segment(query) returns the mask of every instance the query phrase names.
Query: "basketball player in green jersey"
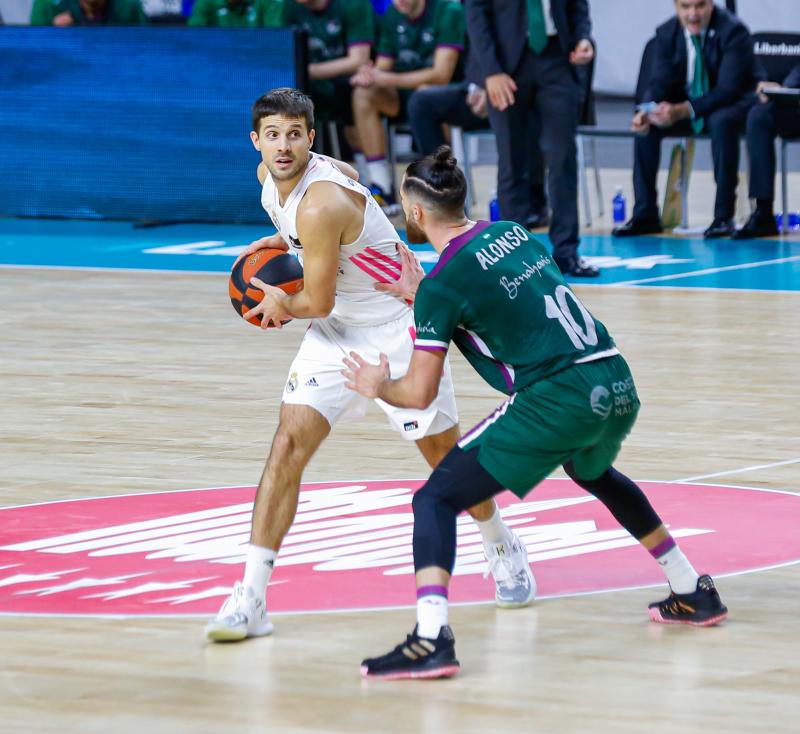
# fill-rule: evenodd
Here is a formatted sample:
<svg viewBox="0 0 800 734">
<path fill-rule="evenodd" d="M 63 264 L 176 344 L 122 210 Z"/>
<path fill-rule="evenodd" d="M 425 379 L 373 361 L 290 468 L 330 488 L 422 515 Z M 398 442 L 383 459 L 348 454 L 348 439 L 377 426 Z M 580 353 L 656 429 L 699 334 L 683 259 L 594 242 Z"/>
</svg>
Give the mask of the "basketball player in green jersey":
<svg viewBox="0 0 800 734">
<path fill-rule="evenodd" d="M 350 389 L 397 406 L 426 407 L 435 396 L 448 346 L 452 340 L 485 381 L 510 398 L 467 434 L 452 449 L 413 498 L 414 526 L 413 545 L 417 587 L 417 627 L 404 641 L 388 654 L 362 662 L 362 675 L 383 678 L 433 678 L 453 676 L 458 670 L 453 634 L 448 624 L 447 591 L 455 559 L 457 513 L 508 488 L 521 498 L 560 465 L 580 487 L 594 495 L 661 565 L 672 591 L 669 597 L 648 607 L 652 621 L 708 626 L 728 616 L 709 575 L 698 576 L 638 486 L 611 466 L 636 419 L 639 403 L 632 375 L 604 325 L 593 316 L 569 288 L 545 247 L 516 222 L 473 222 L 465 216 L 466 181 L 446 145 L 430 156 L 409 165 L 400 190 L 410 242 L 429 241 L 440 254 L 438 264 L 419 283 L 414 302 L 416 333 L 415 350 L 406 376 L 392 381 L 384 355 L 374 366 L 352 351 L 343 371 Z M 402 278 L 415 281 L 413 268 L 405 268 Z"/>
<path fill-rule="evenodd" d="M 285 0 L 284 24 L 305 30 L 308 35 L 308 73 L 309 83 L 307 92 L 314 102 L 316 118 L 321 121 L 332 121 L 344 124 L 346 137 L 351 146 L 357 148 L 351 101 L 353 89 L 349 79 L 363 64 L 368 64 L 375 39 L 375 15 L 370 0 Z"/>
<path fill-rule="evenodd" d="M 283 27 L 284 0 L 195 0 L 187 25 L 194 26 L 232 28 Z"/>
</svg>

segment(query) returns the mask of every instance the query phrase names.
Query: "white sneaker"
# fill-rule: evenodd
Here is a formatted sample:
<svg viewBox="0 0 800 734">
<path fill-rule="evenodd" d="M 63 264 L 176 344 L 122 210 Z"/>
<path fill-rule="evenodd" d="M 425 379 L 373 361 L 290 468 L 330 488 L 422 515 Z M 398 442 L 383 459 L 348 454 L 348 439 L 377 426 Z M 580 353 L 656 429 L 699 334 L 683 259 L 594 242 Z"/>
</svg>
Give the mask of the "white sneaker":
<svg viewBox="0 0 800 734">
<path fill-rule="evenodd" d="M 484 550 L 489 566 L 487 574 L 491 573 L 494 579 L 496 587 L 496 605 L 503 608 L 515 608 L 527 606 L 534 600 L 536 593 L 536 582 L 531 570 L 525 544 L 512 532 L 512 541 L 510 546 L 504 542 L 490 546 L 484 546 Z"/>
<path fill-rule="evenodd" d="M 256 595 L 252 588 L 237 581 L 230 596 L 223 604 L 216 618 L 209 621 L 205 628 L 206 638 L 211 641 L 238 641 L 250 637 L 262 636 L 271 634 L 273 630 L 273 625 L 268 619 L 265 601 Z"/>
</svg>

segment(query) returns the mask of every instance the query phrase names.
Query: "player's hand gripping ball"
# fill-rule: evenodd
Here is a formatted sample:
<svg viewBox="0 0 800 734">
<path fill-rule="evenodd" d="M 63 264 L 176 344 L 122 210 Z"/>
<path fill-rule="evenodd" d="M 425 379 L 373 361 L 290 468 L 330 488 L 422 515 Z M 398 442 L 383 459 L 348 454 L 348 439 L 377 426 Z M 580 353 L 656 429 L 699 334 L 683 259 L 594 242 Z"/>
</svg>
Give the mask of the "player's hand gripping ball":
<svg viewBox="0 0 800 734">
<path fill-rule="evenodd" d="M 239 260 L 234 266 L 229 279 L 229 295 L 234 308 L 240 316 L 252 309 L 262 301 L 265 293 L 249 282 L 254 276 L 267 284 L 275 286 L 291 295 L 301 290 L 303 286 L 303 271 L 299 260 L 294 256 L 280 249 L 263 248 Z M 247 320 L 257 326 L 261 325 L 261 315 Z M 288 323 L 287 319 L 281 323 Z"/>
</svg>

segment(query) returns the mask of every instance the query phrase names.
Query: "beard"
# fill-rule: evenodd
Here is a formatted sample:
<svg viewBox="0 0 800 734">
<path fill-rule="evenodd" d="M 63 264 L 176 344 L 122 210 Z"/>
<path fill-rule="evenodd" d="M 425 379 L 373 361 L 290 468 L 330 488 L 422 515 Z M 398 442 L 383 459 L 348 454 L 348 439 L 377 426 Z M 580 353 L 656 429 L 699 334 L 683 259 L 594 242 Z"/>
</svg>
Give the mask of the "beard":
<svg viewBox="0 0 800 734">
<path fill-rule="evenodd" d="M 409 243 L 414 244 L 419 244 L 426 243 L 428 239 L 424 231 L 411 220 L 407 218 L 406 221 L 406 233 Z"/>
<path fill-rule="evenodd" d="M 267 168 L 274 181 L 290 180 L 289 179 L 295 178 L 308 162 L 308 155 L 303 159 L 295 157 L 292 164 L 289 168 L 281 169 L 276 168 L 271 160 L 266 163 Z"/>
</svg>

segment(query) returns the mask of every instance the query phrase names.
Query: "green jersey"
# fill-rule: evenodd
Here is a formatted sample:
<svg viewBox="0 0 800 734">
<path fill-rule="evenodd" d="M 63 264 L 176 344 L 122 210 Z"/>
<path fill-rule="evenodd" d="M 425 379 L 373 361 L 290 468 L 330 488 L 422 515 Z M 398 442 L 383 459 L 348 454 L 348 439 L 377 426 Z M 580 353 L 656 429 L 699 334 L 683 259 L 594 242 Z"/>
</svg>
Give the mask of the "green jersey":
<svg viewBox="0 0 800 734">
<path fill-rule="evenodd" d="M 374 13 L 370 0 L 331 0 L 321 11 L 313 11 L 307 6 L 291 0 L 287 0 L 284 22 L 288 26 L 296 26 L 308 31 L 309 59 L 310 63 L 318 63 L 345 57 L 350 46 L 359 45 L 373 45 L 375 36 Z"/>
<path fill-rule="evenodd" d="M 86 16 L 81 8 L 80 0 L 34 0 L 31 12 L 31 25 L 52 25 L 55 17 L 69 12 L 75 25 L 92 25 L 96 24 L 119 25 L 143 25 L 147 23 L 147 18 L 143 11 L 140 0 L 109 0 L 104 12 L 93 18 Z"/>
<path fill-rule="evenodd" d="M 449 47 L 463 52 L 466 35 L 466 26 L 463 6 L 453 0 L 427 0 L 423 14 L 414 20 L 399 12 L 393 4 L 389 5 L 381 20 L 377 55 L 394 59 L 393 71 L 400 73 L 432 67 L 435 50 L 439 47 Z"/>
<path fill-rule="evenodd" d="M 520 225 L 509 221 L 479 222 L 469 231 L 450 241 L 433 270 L 421 281 L 414 303 L 416 330 L 415 349 L 446 351 L 452 340 L 484 380 L 500 391 L 511 394 L 574 365 L 617 354 L 614 343 L 603 324 L 594 318 L 567 285 L 547 250 Z"/>
<path fill-rule="evenodd" d="M 283 26 L 284 0 L 240 0 L 240 2 L 229 2 L 229 0 L 196 0 L 187 25 L 194 26 L 235 28 L 246 27 L 279 27 Z"/>
</svg>

